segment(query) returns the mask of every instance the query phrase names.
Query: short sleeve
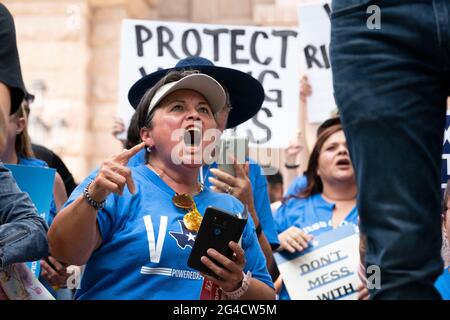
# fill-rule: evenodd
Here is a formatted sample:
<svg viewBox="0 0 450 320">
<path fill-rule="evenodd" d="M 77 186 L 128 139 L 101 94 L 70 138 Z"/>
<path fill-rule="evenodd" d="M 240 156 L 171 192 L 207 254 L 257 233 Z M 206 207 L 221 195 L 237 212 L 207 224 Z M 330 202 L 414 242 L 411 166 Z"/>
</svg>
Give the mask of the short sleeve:
<svg viewBox="0 0 450 320">
<path fill-rule="evenodd" d="M 103 242 L 108 241 L 114 229 L 114 225 L 115 221 L 113 213 L 115 209 L 115 200 L 112 194 L 107 197 L 106 201 L 105 208 L 99 211 L 97 215 L 97 221 L 102 239 Z M 78 198 L 83 195 L 83 192 L 87 185 L 94 180 L 100 170 L 96 169 L 76 187 L 63 207 L 66 207 L 76 200 Z"/>
<path fill-rule="evenodd" d="M 296 195 L 303 189 L 307 186 L 307 180 L 306 176 L 302 175 L 300 176 L 298 176 L 291 184 L 288 188 L 285 194 L 285 197 L 294 196 Z"/>
</svg>

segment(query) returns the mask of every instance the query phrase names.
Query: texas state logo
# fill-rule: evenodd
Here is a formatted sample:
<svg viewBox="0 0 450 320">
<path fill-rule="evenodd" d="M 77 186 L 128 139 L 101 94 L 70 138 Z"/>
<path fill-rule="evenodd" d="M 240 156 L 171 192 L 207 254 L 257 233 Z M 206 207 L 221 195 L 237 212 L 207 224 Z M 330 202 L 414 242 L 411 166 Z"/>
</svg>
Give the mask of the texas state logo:
<svg viewBox="0 0 450 320">
<path fill-rule="evenodd" d="M 180 232 L 175 232 L 173 231 L 169 232 L 170 236 L 174 238 L 176 240 L 178 247 L 179 247 L 184 250 L 187 246 L 193 247 L 197 233 L 191 231 L 186 228 L 182 220 L 178 220 L 180 227 Z"/>
</svg>

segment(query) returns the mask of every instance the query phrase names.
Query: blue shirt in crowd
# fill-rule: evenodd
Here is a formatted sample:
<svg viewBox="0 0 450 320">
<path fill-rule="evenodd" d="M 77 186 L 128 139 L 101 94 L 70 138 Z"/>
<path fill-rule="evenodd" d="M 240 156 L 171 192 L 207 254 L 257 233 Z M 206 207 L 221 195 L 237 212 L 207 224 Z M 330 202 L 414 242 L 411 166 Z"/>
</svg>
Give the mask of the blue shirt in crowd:
<svg viewBox="0 0 450 320">
<path fill-rule="evenodd" d="M 257 162 L 250 158 L 249 159 L 249 179 L 251 183 L 255 209 L 257 215 L 263 231 L 272 248 L 275 249 L 279 247 L 278 235 L 277 234 L 270 206 L 270 201 L 268 193 L 268 185 L 266 177 L 263 170 Z M 217 168 L 217 163 L 214 163 L 209 166 L 203 166 L 203 176 L 204 184 L 208 187 L 212 186 L 208 178 L 213 176 L 208 169 L 213 168 Z"/>
<path fill-rule="evenodd" d="M 175 193 L 163 180 L 146 166 L 142 165 L 131 169 L 137 192 L 132 196 L 126 187 L 122 196 L 111 194 L 107 197 L 105 208 L 98 213 L 97 220 L 103 243 L 92 255 L 86 265 L 80 288 L 75 295 L 78 299 L 199 299 L 203 279 L 197 271 L 187 266 L 187 261 L 197 234 L 186 229 L 182 221 L 186 211 L 173 205 L 172 198 Z M 251 270 L 253 277 L 260 280 L 273 288 L 273 284 L 266 268 L 265 260 L 257 239 L 253 222 L 250 216 L 242 237 L 242 246 L 245 251 L 246 260 L 245 271 Z M 243 205 L 239 200 L 226 194 L 213 192 L 206 188 L 194 198 L 199 211 L 203 214 L 207 206 L 211 205 L 235 213 L 243 212 Z M 69 199 L 66 206 L 78 198 L 79 192 L 74 192 Z M 82 190 L 91 179 L 87 178 L 77 189 Z"/>
<path fill-rule="evenodd" d="M 443 300 L 450 300 L 450 267 L 446 267 L 443 272 L 441 276 L 436 280 L 435 285 L 436 288 L 441 295 Z"/>
<path fill-rule="evenodd" d="M 291 184 L 288 188 L 285 194 L 285 197 L 293 196 L 298 194 L 300 192 L 306 187 L 307 183 L 307 179 L 305 175 L 301 175 L 297 177 L 296 178 Z"/>
<path fill-rule="evenodd" d="M 249 179 L 251 183 L 255 209 L 259 219 L 263 231 L 272 248 L 275 249 L 279 247 L 278 237 L 275 228 L 273 218 L 270 206 L 270 200 L 268 194 L 268 185 L 266 177 L 263 170 L 255 160 L 249 158 Z M 145 163 L 145 150 L 142 149 L 128 161 L 128 167 L 134 167 Z M 211 187 L 211 184 L 208 179 L 212 175 L 209 170 L 211 168 L 217 168 L 217 163 L 214 163 L 209 166 L 202 166 L 203 175 L 198 178 L 203 178 L 201 182 L 207 187 Z M 89 176 L 94 179 L 98 171 L 97 170 Z"/>
<path fill-rule="evenodd" d="M 327 202 L 320 194 L 316 194 L 307 198 L 291 198 L 277 210 L 277 211 L 274 217 L 278 234 L 293 226 L 297 227 L 306 233 L 316 236 L 333 229 L 332 221 L 332 217 L 335 204 Z M 341 223 L 342 226 L 348 223 L 358 224 L 358 216 L 357 209 L 355 206 Z M 279 296 L 280 300 L 290 300 L 289 296 L 284 283 Z"/>
</svg>

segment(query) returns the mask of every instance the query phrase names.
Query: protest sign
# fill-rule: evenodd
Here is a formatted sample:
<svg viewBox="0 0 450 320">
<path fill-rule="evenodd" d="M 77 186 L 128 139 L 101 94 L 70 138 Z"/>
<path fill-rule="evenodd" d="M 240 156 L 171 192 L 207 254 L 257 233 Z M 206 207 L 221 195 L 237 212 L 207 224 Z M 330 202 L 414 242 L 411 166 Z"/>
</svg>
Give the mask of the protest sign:
<svg viewBox="0 0 450 320">
<path fill-rule="evenodd" d="M 6 164 L 5 166 L 11 171 L 16 181 L 19 188 L 24 192 L 28 193 L 37 210 L 38 214 L 47 222 L 49 218 L 51 201 L 52 201 L 54 179 L 56 170 L 52 168 L 38 167 Z M 26 263 L 36 277 L 39 277 L 40 271 L 40 265 L 39 261 Z"/>
<path fill-rule="evenodd" d="M 179 60 L 189 56 L 198 55 L 210 60 L 217 66 L 233 68 L 250 74 L 261 82 L 266 94 L 262 109 L 251 119 L 237 128 L 236 135 L 241 136 L 248 136 L 251 147 L 259 146 L 267 148 L 276 147 L 287 147 L 289 137 L 294 136 L 298 126 L 299 92 L 299 62 L 298 55 L 299 49 L 297 28 L 289 28 L 216 25 L 139 20 L 124 20 L 122 27 L 119 94 L 119 114 L 127 125 L 134 111 L 127 99 L 128 92 L 133 83 L 145 75 L 160 69 L 174 67 Z"/>
<path fill-rule="evenodd" d="M 346 300 L 357 299 L 357 288 L 360 282 L 357 273 L 357 268 L 359 264 L 359 236 L 356 225 L 350 223 L 336 229 L 324 233 L 314 238 L 311 242 L 308 248 L 301 252 L 297 252 L 293 254 L 285 252 L 275 254 L 275 258 L 283 280 L 283 281 L 292 300 Z"/>
<path fill-rule="evenodd" d="M 312 88 L 312 94 L 308 99 L 308 105 L 307 109 L 308 115 L 308 121 L 312 123 L 319 123 L 324 121 L 329 118 L 331 113 L 336 107 L 335 101 L 333 95 L 333 89 L 331 68 L 329 54 L 329 48 L 331 27 L 330 22 L 330 1 L 318 1 L 320 2 L 309 4 L 301 4 L 298 9 L 301 58 L 300 67 L 303 73 L 307 75 L 310 84 Z"/>
</svg>

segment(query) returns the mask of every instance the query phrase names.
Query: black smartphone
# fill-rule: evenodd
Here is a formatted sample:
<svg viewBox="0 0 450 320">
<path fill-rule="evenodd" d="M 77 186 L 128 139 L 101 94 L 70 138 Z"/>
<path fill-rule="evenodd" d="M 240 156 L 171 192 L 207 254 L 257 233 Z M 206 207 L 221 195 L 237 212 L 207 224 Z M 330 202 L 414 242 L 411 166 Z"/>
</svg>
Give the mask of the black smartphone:
<svg viewBox="0 0 450 320">
<path fill-rule="evenodd" d="M 206 256 L 209 258 L 219 266 L 223 266 L 211 257 L 207 255 L 207 250 L 211 247 L 223 255 L 231 259 L 233 255 L 233 251 L 229 247 L 229 242 L 232 241 L 238 243 L 242 235 L 245 225 L 247 222 L 247 214 L 244 214 L 240 217 L 221 209 L 209 206 L 206 210 L 190 255 L 188 259 L 188 266 L 199 271 L 214 277 L 219 278 L 216 274 L 201 262 L 201 257 Z"/>
</svg>

